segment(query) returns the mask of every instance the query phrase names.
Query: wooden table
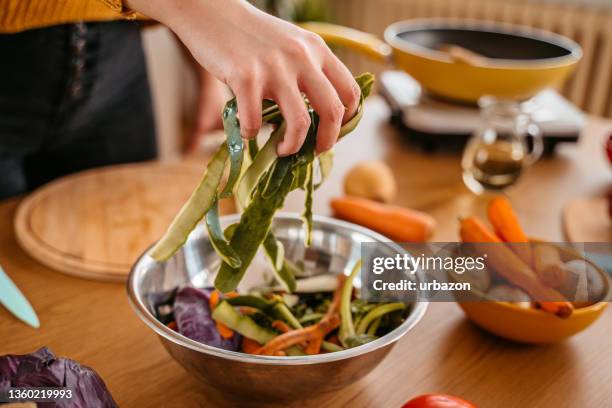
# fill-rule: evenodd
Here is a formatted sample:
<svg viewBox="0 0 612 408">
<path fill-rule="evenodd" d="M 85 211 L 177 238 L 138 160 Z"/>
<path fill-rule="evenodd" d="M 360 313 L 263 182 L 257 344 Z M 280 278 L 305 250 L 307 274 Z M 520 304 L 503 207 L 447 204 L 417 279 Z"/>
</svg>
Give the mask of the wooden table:
<svg viewBox="0 0 612 408">
<path fill-rule="evenodd" d="M 483 407 L 608 407 L 612 398 L 612 312 L 608 311 L 593 327 L 565 342 L 544 347 L 531 347 L 510 343 L 486 334 L 469 323 L 455 304 L 432 304 L 423 320 L 401 340 L 385 361 L 366 378 L 335 394 L 325 395 L 308 402 L 296 402 L 295 406 L 397 407 L 409 397 L 428 392 L 442 392 L 462 396 Z M 0 307 L 0 354 L 29 352 L 46 345 L 59 355 L 65 355 L 92 367 L 103 377 L 121 407 L 177 407 L 212 406 L 190 376 L 168 356 L 152 332 L 141 323 L 129 306 L 123 285 L 85 281 L 55 273 L 32 260 L 17 246 L 12 230 L 12 220 L 18 200 L 0 203 L 0 262 L 31 301 L 43 324 L 38 331 L 25 327 Z M 353 163 L 363 159 L 384 159 L 392 166 L 400 186 L 399 203 L 428 211 L 440 223 L 435 238 L 440 241 L 456 240 L 456 215 L 482 212 L 484 200 L 473 196 L 461 184 L 458 156 L 445 154 L 425 155 L 404 144 L 396 133 L 385 124 L 389 113 L 382 101 L 374 98 L 368 105 L 364 120 L 357 131 L 338 146 L 335 166 L 330 180 L 318 193 L 316 212 L 327 213 L 327 198 L 339 193 L 342 176 Z M 556 158 L 543 160 L 534 166 L 510 195 L 531 234 L 553 240 L 562 240 L 560 212 L 564 203 L 574 196 L 599 194 L 610 183 L 610 169 L 605 162 L 601 147 L 604 135 L 612 131 L 612 123 L 592 119 L 579 145 L 563 147 Z M 301 197 L 293 195 L 287 204 L 288 209 L 301 205 Z"/>
</svg>

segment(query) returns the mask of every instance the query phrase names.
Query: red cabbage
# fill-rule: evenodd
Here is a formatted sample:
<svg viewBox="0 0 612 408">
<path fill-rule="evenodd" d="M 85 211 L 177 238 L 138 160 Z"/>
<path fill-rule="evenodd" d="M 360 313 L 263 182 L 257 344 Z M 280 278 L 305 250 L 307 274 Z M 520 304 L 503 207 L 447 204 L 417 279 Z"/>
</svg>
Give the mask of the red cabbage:
<svg viewBox="0 0 612 408">
<path fill-rule="evenodd" d="M 114 408 L 118 406 L 107 389 L 105 384 L 95 371 L 72 360 L 64 358 L 57 358 L 48 348 L 44 347 L 33 353 L 26 355 L 8 355 L 0 357 L 0 393 L 6 393 L 9 387 L 64 387 L 72 390 L 72 398 L 60 400 L 53 402 L 38 402 L 38 408 Z"/>
<path fill-rule="evenodd" d="M 177 292 L 174 302 L 174 316 L 178 329 L 179 333 L 191 339 L 201 343 L 231 351 L 236 351 L 239 347 L 241 337 L 237 332 L 229 339 L 225 339 L 220 335 L 212 318 L 209 304 L 209 300 L 212 289 L 202 289 L 190 287 L 184 287 Z"/>
</svg>

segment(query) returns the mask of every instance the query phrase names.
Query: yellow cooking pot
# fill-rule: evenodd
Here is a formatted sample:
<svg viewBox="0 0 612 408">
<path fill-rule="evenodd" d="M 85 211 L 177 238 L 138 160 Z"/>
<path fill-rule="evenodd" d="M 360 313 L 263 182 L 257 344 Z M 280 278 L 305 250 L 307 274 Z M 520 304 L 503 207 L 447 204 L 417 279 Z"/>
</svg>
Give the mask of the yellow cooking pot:
<svg viewBox="0 0 612 408">
<path fill-rule="evenodd" d="M 390 62 L 412 76 L 430 93 L 449 99 L 467 102 L 476 102 L 482 95 L 491 95 L 502 98 L 528 99 L 547 87 L 559 87 L 572 71 L 582 56 L 581 47 L 574 41 L 553 33 L 530 28 L 498 23 L 441 19 L 411 20 L 394 23 L 385 30 L 384 42 L 373 35 L 350 28 L 327 23 L 302 22 L 301 27 L 318 34 L 329 44 L 350 47 L 379 62 Z"/>
</svg>

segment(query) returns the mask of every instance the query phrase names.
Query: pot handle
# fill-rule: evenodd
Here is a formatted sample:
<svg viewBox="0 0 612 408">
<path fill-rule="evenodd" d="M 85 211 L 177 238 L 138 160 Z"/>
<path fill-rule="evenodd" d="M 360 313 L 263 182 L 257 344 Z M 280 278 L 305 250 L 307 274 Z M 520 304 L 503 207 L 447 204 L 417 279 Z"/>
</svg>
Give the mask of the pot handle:
<svg viewBox="0 0 612 408">
<path fill-rule="evenodd" d="M 334 45 L 345 46 L 359 52 L 376 61 L 384 63 L 389 62 L 392 54 L 392 50 L 390 46 L 373 34 L 368 33 L 344 26 L 329 23 L 313 22 L 306 22 L 297 24 L 302 28 L 320 35 L 327 43 Z"/>
</svg>

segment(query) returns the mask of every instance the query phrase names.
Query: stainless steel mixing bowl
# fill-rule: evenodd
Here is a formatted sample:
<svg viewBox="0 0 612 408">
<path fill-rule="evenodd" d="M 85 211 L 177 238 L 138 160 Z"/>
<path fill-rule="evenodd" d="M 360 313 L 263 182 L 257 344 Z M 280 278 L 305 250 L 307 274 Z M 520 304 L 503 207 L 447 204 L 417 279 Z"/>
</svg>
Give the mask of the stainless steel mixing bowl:
<svg viewBox="0 0 612 408">
<path fill-rule="evenodd" d="M 154 315 L 153 295 L 187 285 L 203 287 L 212 285 L 219 261 L 208 239 L 205 228 L 200 225 L 190 236 L 185 246 L 171 259 L 164 263 L 155 262 L 146 251 L 135 264 L 128 279 L 128 293 L 130 301 L 137 314 L 159 337 L 171 356 L 189 372 L 200 380 L 209 398 L 219 401 L 235 400 L 245 402 L 301 400 L 317 394 L 337 390 L 359 380 L 379 364 L 399 339 L 415 326 L 425 312 L 428 303 L 419 300 L 411 305 L 411 313 L 402 325 L 379 339 L 361 346 L 339 352 L 309 356 L 287 357 L 259 356 L 228 351 L 208 346 L 186 338 L 159 322 Z M 381 235 L 356 225 L 317 215 L 314 219 L 312 246 L 304 247 L 304 232 L 301 218 L 295 214 L 279 214 L 275 218 L 272 228 L 277 238 L 284 243 L 286 257 L 295 262 L 302 262 L 308 275 L 348 273 L 361 255 L 361 242 L 381 242 L 380 250 L 390 255 L 406 252 Z M 258 254 L 238 289 L 245 290 L 265 282 L 269 273 L 264 257 Z M 222 225 L 227 226 L 240 220 L 238 215 L 222 217 Z M 362 283 L 358 277 L 354 283 L 358 288 Z"/>
</svg>

